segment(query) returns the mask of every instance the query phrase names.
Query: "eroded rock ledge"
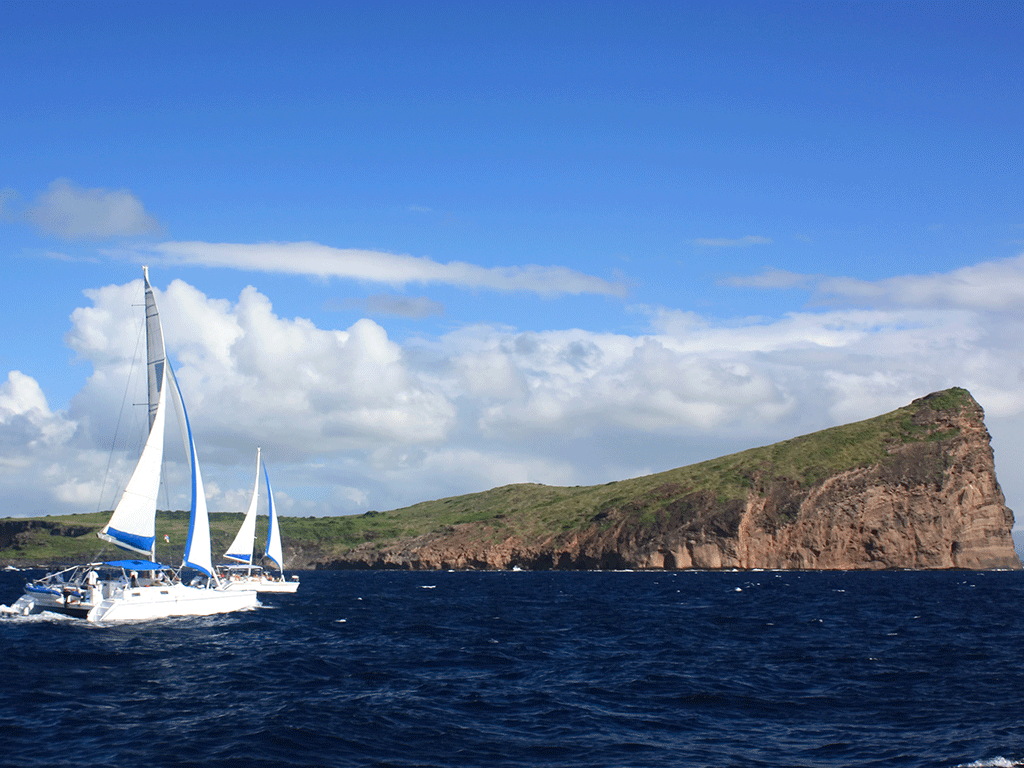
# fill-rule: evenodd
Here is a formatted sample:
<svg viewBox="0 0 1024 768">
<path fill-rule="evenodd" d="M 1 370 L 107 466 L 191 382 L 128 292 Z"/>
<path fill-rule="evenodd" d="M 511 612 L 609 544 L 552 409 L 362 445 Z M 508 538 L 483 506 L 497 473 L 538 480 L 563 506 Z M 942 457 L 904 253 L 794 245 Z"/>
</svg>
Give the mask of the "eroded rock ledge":
<svg viewBox="0 0 1024 768">
<path fill-rule="evenodd" d="M 956 389 L 923 397 L 898 412 L 902 430 L 900 439 L 889 439 L 877 460 L 809 481 L 781 475 L 762 465 L 748 472 L 746 498 L 723 498 L 712 491 L 671 481 L 594 513 L 585 526 L 537 538 L 502 534 L 500 529 L 482 522 L 465 523 L 419 537 L 384 544 L 369 542 L 316 567 L 326 568 L 471 569 L 690 569 L 1021 569 L 1011 538 L 1013 519 L 996 478 L 993 453 L 982 409 L 966 390 Z"/>
</svg>

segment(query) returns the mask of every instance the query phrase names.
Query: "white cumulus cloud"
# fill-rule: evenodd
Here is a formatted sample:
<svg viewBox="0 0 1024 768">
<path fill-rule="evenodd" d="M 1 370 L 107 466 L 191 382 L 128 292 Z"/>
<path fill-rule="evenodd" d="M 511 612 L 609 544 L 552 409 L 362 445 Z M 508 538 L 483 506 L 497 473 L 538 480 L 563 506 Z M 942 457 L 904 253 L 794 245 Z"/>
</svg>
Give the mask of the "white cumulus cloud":
<svg viewBox="0 0 1024 768">
<path fill-rule="evenodd" d="M 45 445 L 59 445 L 65 443 L 75 431 L 77 424 L 50 410 L 44 393 L 35 379 L 16 370 L 9 372 L 7 380 L 0 385 L 0 426 L 3 430 L 4 443 L 12 442 L 16 445 L 35 448 Z"/>
<path fill-rule="evenodd" d="M 290 452 L 303 455 L 383 442 L 419 442 L 441 439 L 454 416 L 446 398 L 422 384 L 404 367 L 402 349 L 389 339 L 383 327 L 365 318 L 345 330 L 319 329 L 303 318 L 285 319 L 275 316 L 268 298 L 249 286 L 234 303 L 209 298 L 182 281 L 174 281 L 165 292 L 156 291 L 168 348 L 195 423 L 204 425 L 208 442 L 231 448 L 242 434 L 254 441 L 287 445 Z M 128 358 L 111 356 L 110 349 L 115 346 L 130 354 L 137 346 L 127 342 L 125 329 L 139 325 L 130 296 L 140 294 L 140 281 L 126 286 L 112 286 L 89 292 L 96 306 L 76 311 L 69 341 L 79 357 L 102 365 L 73 403 L 74 410 L 93 413 L 109 411 L 117 394 L 111 383 L 119 376 L 105 373 L 108 368 L 121 374 Z"/>
</svg>

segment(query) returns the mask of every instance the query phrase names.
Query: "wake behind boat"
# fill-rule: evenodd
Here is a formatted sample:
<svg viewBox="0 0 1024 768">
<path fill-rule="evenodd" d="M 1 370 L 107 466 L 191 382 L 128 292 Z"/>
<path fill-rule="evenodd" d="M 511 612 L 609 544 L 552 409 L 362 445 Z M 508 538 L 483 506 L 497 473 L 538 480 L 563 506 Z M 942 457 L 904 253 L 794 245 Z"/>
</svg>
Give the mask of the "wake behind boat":
<svg viewBox="0 0 1024 768">
<path fill-rule="evenodd" d="M 11 612 L 25 615 L 50 611 L 94 622 L 153 619 L 176 616 L 196 616 L 230 612 L 258 606 L 255 590 L 227 590 L 212 566 L 208 510 L 194 441 L 180 390 L 166 356 L 161 326 L 147 268 L 143 266 L 145 287 L 149 408 L 149 435 L 134 471 L 108 523 L 98 534 L 99 538 L 144 559 L 95 562 L 53 573 L 26 585 L 25 594 L 11 606 Z M 192 504 L 187 544 L 181 568 L 177 572 L 155 561 L 155 515 L 160 484 L 168 393 L 176 411 L 191 466 Z M 198 573 L 186 584 L 181 573 L 186 567 Z"/>
<path fill-rule="evenodd" d="M 238 563 L 218 566 L 218 574 L 224 584 L 224 588 L 230 590 L 254 589 L 258 592 L 293 593 L 298 590 L 298 577 L 293 575 L 291 581 L 286 580 L 283 568 L 283 554 L 278 519 L 271 485 L 265 463 L 261 459 L 261 449 L 257 448 L 255 485 L 247 513 L 235 538 L 223 556 Z M 257 510 L 258 510 L 261 464 L 266 485 L 268 505 L 268 527 L 264 558 L 277 566 L 279 573 L 277 577 L 253 563 Z"/>
</svg>

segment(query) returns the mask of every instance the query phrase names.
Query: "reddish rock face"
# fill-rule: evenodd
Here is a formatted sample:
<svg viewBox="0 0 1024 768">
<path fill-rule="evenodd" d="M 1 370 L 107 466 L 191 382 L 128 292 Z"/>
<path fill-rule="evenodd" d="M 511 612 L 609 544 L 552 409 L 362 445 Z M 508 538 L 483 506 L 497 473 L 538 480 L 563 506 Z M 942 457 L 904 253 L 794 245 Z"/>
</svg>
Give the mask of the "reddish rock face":
<svg viewBox="0 0 1024 768">
<path fill-rule="evenodd" d="M 947 437 L 897 446 L 880 464 L 827 477 L 801 500 L 796 518 L 789 525 L 773 530 L 766 523 L 766 509 L 751 497 L 737 541 L 738 567 L 844 569 L 916 568 L 1021 569 L 1011 536 L 1014 519 L 996 479 L 993 454 L 981 407 L 972 401 L 958 412 L 921 409 L 916 419 L 933 434 Z"/>
<path fill-rule="evenodd" d="M 659 489 L 660 515 L 642 524 L 624 508 L 602 515 L 588 527 L 542 540 L 494 539 L 494 531 L 481 524 L 464 524 L 446 532 L 394 543 L 383 548 L 363 545 L 327 567 L 381 567 L 423 569 L 506 569 L 514 567 L 545 569 L 635 568 L 640 569 L 1021 569 L 1012 541 L 1013 512 L 1007 507 L 996 478 L 993 454 L 981 407 L 961 389 L 966 404 L 953 410 L 929 407 L 930 396 L 915 402 L 914 427 L 923 437 L 917 441 L 894 445 L 883 459 L 872 465 L 834 474 L 810 486 L 756 476 L 745 501 L 718 502 L 710 494 L 668 484 Z"/>
</svg>

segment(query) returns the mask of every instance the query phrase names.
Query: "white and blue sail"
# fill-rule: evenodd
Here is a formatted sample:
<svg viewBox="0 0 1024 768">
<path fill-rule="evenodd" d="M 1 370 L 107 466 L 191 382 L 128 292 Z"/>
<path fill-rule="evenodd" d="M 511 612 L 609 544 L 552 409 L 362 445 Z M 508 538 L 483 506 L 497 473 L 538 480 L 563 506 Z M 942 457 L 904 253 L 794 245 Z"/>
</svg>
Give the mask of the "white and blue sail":
<svg viewBox="0 0 1024 768">
<path fill-rule="evenodd" d="M 263 467 L 268 499 L 268 528 L 265 552 L 265 557 L 275 563 L 278 569 L 283 571 L 283 557 L 280 533 L 272 489 L 265 463 Z"/>
<path fill-rule="evenodd" d="M 212 560 L 208 508 L 192 430 L 179 386 L 171 368 L 166 366 L 173 384 L 172 395 L 176 408 L 183 437 L 186 454 L 190 465 L 192 489 L 190 521 L 188 536 L 182 565 L 202 572 L 209 577 L 214 575 Z"/>
<path fill-rule="evenodd" d="M 137 465 L 107 525 L 97 534 L 99 538 L 131 552 L 152 558 L 155 539 L 155 513 L 159 489 L 163 451 L 166 405 L 162 391 L 152 427 Z"/>
<path fill-rule="evenodd" d="M 241 563 L 252 564 L 255 538 L 257 510 L 259 493 L 261 457 L 259 447 L 257 451 L 255 484 L 248 510 L 241 526 L 233 541 L 226 551 L 224 557 Z"/>
</svg>

